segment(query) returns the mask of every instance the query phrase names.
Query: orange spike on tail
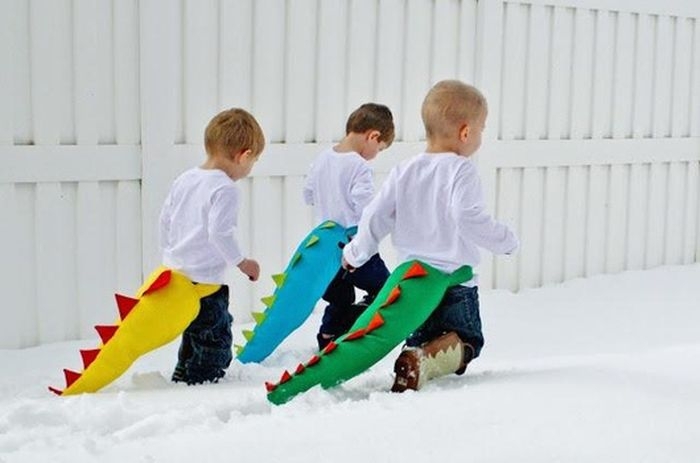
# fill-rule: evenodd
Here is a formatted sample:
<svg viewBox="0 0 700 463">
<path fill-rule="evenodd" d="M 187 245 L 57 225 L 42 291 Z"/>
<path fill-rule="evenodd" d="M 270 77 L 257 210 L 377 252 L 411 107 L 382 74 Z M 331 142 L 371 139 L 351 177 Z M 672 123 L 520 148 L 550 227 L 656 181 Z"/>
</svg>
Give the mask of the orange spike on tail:
<svg viewBox="0 0 700 463">
<path fill-rule="evenodd" d="M 129 297 L 118 294 L 115 294 L 115 297 L 119 311 L 121 320 L 124 320 L 131 311 L 136 304 L 138 304 L 139 300 Z"/>
</svg>

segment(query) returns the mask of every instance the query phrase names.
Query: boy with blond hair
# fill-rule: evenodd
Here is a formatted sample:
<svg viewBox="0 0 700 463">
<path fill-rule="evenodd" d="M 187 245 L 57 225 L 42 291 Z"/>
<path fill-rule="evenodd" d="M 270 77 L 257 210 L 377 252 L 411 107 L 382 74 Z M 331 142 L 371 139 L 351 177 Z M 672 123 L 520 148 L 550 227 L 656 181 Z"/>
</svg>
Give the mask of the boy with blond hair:
<svg viewBox="0 0 700 463">
<path fill-rule="evenodd" d="M 257 281 L 261 269 L 256 261 L 245 256 L 236 238 L 240 193 L 236 182 L 248 175 L 263 150 L 265 143 L 263 132 L 254 117 L 243 109 L 233 108 L 219 113 L 209 123 L 205 131 L 206 160 L 202 165 L 185 171 L 174 182 L 164 204 L 160 218 L 160 242 L 164 265 L 182 272 L 194 282 L 200 283 L 221 284 L 221 288 L 213 294 L 201 299 L 199 314 L 184 332 L 178 354 L 178 360 L 171 381 L 192 384 L 217 381 L 223 376 L 232 359 L 231 347 L 232 343 L 231 325 L 233 318 L 228 310 L 229 302 L 228 286 L 224 284 L 224 272 L 230 266 L 235 266 L 252 281 Z"/>
<path fill-rule="evenodd" d="M 365 208 L 356 237 L 343 249 L 343 267 L 352 272 L 376 252 L 379 242 L 390 233 L 400 261 L 419 259 L 444 272 L 452 272 L 464 265 L 475 267 L 480 261 L 479 246 L 497 254 L 510 254 L 518 248 L 518 239 L 508 227 L 494 220 L 487 212 L 476 166 L 470 156 L 479 148 L 487 114 L 487 101 L 477 88 L 456 80 L 445 80 L 434 85 L 425 97 L 422 107 L 422 117 L 426 131 L 427 145 L 426 151 L 394 167 L 374 200 Z M 478 281 L 474 278 L 466 283 L 448 289 L 439 305 L 424 323 L 407 338 L 405 346 L 395 363 L 394 370 L 396 374 L 392 391 L 417 390 L 429 379 L 451 373 L 463 374 L 470 360 L 478 357 L 484 343 L 479 312 Z M 437 355 L 457 351 L 460 355 Z"/>
<path fill-rule="evenodd" d="M 303 192 L 305 202 L 313 207 L 317 222 L 332 220 L 346 228 L 356 226 L 365 207 L 373 197 L 374 191 L 372 171 L 368 163 L 376 157 L 379 152 L 390 146 L 394 138 L 394 126 L 392 113 L 387 106 L 374 103 L 365 103 L 351 113 L 346 124 L 346 135 L 338 144 L 320 153 L 310 169 Z M 340 268 L 322 298 L 328 302 L 317 338 L 319 349 L 323 349 L 328 343 L 346 332 L 376 296 L 388 277 L 390 272 L 376 250 L 351 274 Z M 355 287 L 368 292 L 363 300 L 355 305 Z"/>
</svg>

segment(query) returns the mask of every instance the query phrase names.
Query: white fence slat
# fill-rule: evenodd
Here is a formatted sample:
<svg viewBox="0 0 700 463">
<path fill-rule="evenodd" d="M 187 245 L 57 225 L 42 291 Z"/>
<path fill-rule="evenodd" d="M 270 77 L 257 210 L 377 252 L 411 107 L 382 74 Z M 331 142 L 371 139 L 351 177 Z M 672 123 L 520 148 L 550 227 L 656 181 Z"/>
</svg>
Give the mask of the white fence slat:
<svg viewBox="0 0 700 463">
<path fill-rule="evenodd" d="M 673 68 L 673 44 L 674 30 L 672 18 L 665 16 L 660 16 L 656 18 L 654 80 L 653 93 L 654 97 L 652 109 L 653 113 L 653 128 L 652 132 L 654 137 L 665 137 L 670 136 L 671 132 L 672 76 Z"/>
<path fill-rule="evenodd" d="M 645 268 L 650 268 L 664 264 L 666 212 L 668 185 L 668 163 L 653 163 L 650 169 L 649 198 L 648 206 L 647 243 Z"/>
<path fill-rule="evenodd" d="M 36 211 L 35 215 L 36 237 L 36 282 L 39 336 L 40 341 L 45 343 L 77 338 L 77 312 L 76 277 L 73 267 L 65 264 L 72 261 L 76 245 L 72 206 L 74 195 L 67 190 L 67 186 L 57 182 L 38 184 L 36 190 Z"/>
<path fill-rule="evenodd" d="M 0 266 L 0 289 L 3 295 L 3 306 L 9 310 L 3 310 L 3 322 L 0 326 L 0 348 L 15 348 L 22 345 L 22 333 L 25 326 L 23 314 L 29 311 L 27 305 L 27 294 L 23 294 L 18 269 L 25 267 L 18 264 L 28 257 L 20 254 L 20 247 L 22 242 L 30 241 L 29 237 L 20 235 L 20 228 L 16 220 L 0 220 L 0 253 L 6 265 Z M 0 201 L 4 216 L 14 218 L 19 216 L 14 184 L 0 184 Z"/>
<path fill-rule="evenodd" d="M 184 0 L 184 16 L 183 35 L 184 39 L 183 60 L 183 90 L 184 106 L 183 110 L 185 142 L 193 144 L 201 143 L 205 127 L 213 115 L 217 112 L 218 92 L 218 68 L 217 64 L 218 28 L 218 0 Z"/>
<path fill-rule="evenodd" d="M 571 108 L 571 139 L 587 138 L 591 136 L 591 108 L 593 81 L 593 75 L 592 68 L 594 39 L 593 35 L 594 19 L 594 13 L 587 9 L 576 9 L 574 19 L 574 31 L 572 61 L 571 91 L 572 95 Z"/>
<path fill-rule="evenodd" d="M 552 13 L 551 52 L 551 61 L 549 69 L 549 82 L 548 135 L 549 139 L 570 138 L 571 115 L 570 111 L 571 103 L 571 78 L 573 27 L 574 21 L 573 10 L 566 8 L 554 8 Z"/>
<path fill-rule="evenodd" d="M 312 229 L 315 226 L 313 216 L 313 208 L 305 204 L 303 200 L 302 193 L 305 180 L 304 176 L 288 176 L 283 178 L 282 211 L 282 225 L 280 232 L 282 239 L 282 266 L 286 265 L 297 247 L 301 241 Z"/>
<path fill-rule="evenodd" d="M 525 87 L 525 81 L 526 69 L 527 43 L 525 36 L 528 9 L 522 5 L 514 3 L 506 3 L 504 7 L 503 18 L 504 37 L 503 42 L 503 67 L 500 115 L 500 140 L 521 139 L 524 135 L 524 124 L 523 117 L 525 109 L 525 99 L 527 94 Z"/>
<path fill-rule="evenodd" d="M 377 66 L 377 60 L 375 44 L 378 24 L 377 9 L 377 0 L 351 0 L 348 8 L 347 61 L 347 89 L 345 105 L 345 112 L 348 114 L 362 104 L 374 100 L 375 70 Z M 384 64 L 379 61 L 380 65 Z"/>
<path fill-rule="evenodd" d="M 261 266 L 265 268 L 263 275 L 268 275 L 272 272 L 277 273 L 283 270 L 281 229 L 282 223 L 281 199 L 282 195 L 281 179 L 277 177 L 253 177 L 252 182 L 250 213 L 250 218 L 254 232 L 251 237 L 252 253 L 258 260 Z M 262 278 L 254 287 L 255 301 L 262 297 L 270 295 L 274 290 L 274 283 L 268 278 Z"/>
<path fill-rule="evenodd" d="M 253 39 L 254 47 L 253 60 L 252 103 L 253 113 L 258 120 L 264 131 L 268 142 L 278 142 L 284 140 L 284 112 L 280 107 L 280 103 L 284 101 L 285 40 L 286 30 L 286 0 L 255 0 L 253 14 L 254 24 Z"/>
<path fill-rule="evenodd" d="M 649 164 L 636 163 L 631 165 L 630 170 L 629 193 L 629 199 L 627 215 L 628 217 L 628 227 L 625 245 L 627 258 L 626 268 L 630 270 L 642 270 L 645 266 L 645 259 L 647 236 L 647 218 L 649 195 Z"/>
<path fill-rule="evenodd" d="M 301 0 L 287 3 L 287 41 L 285 69 L 285 86 L 284 118 L 285 126 L 284 139 L 286 143 L 293 143 L 310 142 L 314 140 L 314 126 L 316 105 L 314 99 L 315 95 L 316 75 L 316 56 L 317 4 L 315 0 Z"/>
<path fill-rule="evenodd" d="M 652 136 L 652 111 L 654 95 L 653 90 L 654 62 L 654 33 L 655 21 L 653 17 L 642 13 L 637 20 L 634 79 L 635 85 L 633 120 L 633 137 L 639 138 Z"/>
<path fill-rule="evenodd" d="M 16 143 L 25 144 L 33 142 L 32 98 L 31 93 L 32 80 L 31 75 L 30 30 L 29 11 L 30 7 L 29 2 L 10 1 L 5 3 L 16 9 L 7 17 L 11 23 L 11 35 L 14 39 L 6 44 L 12 49 L 10 74 L 12 85 L 7 89 L 12 90 L 12 105 L 8 104 L 6 110 L 12 111 L 14 126 L 11 130 Z"/>
<path fill-rule="evenodd" d="M 693 37 L 692 52 L 691 87 L 690 110 L 690 136 L 696 137 L 700 136 L 700 19 L 696 18 L 693 22 Z"/>
<path fill-rule="evenodd" d="M 522 241 L 520 222 L 522 202 L 520 196 L 523 173 L 521 169 L 498 169 L 498 202 L 496 206 L 496 214 L 499 220 L 514 228 L 514 232 Z M 499 256 L 495 258 L 494 270 L 493 287 L 517 291 L 519 284 L 519 261 L 524 248 L 521 246 L 520 250 L 510 260 Z M 532 212 L 528 210 L 522 212 L 524 215 Z"/>
<path fill-rule="evenodd" d="M 541 239 L 543 243 L 542 250 L 542 284 L 552 284 L 562 282 L 564 274 L 564 260 L 568 257 L 565 253 L 565 225 L 566 203 L 566 168 L 560 167 L 552 167 L 545 170 L 544 200 L 543 230 Z"/>
<path fill-rule="evenodd" d="M 401 116 L 403 114 L 402 101 L 404 47 L 404 8 L 405 2 L 401 0 L 387 0 L 379 2 L 378 24 L 377 45 L 377 58 L 382 64 L 376 68 L 376 101 L 387 105 L 393 113 L 397 140 L 402 139 L 403 127 Z"/>
<path fill-rule="evenodd" d="M 666 209 L 666 219 L 664 263 L 667 265 L 680 265 L 683 261 L 683 241 L 685 226 L 685 193 L 687 176 L 685 163 L 677 162 L 673 162 L 669 164 L 668 179 L 668 195 Z"/>
<path fill-rule="evenodd" d="M 700 164 L 697 162 L 689 162 L 687 168 L 687 177 L 685 197 L 685 203 L 686 207 L 685 212 L 685 229 L 683 243 L 683 264 L 689 264 L 696 261 L 696 248 L 695 243 L 697 242 L 700 231 L 698 228 L 698 222 L 700 207 Z"/>
<path fill-rule="evenodd" d="M 609 180 L 609 166 L 603 166 L 595 165 L 589 167 L 588 204 L 586 223 L 586 277 L 598 274 L 603 273 L 605 269 L 606 233 L 607 227 L 607 204 Z"/>
<path fill-rule="evenodd" d="M 245 178 L 237 182 L 240 194 L 240 201 L 238 217 L 238 227 L 236 237 L 244 255 L 249 258 L 257 260 L 261 266 L 261 273 L 260 280 L 264 281 L 271 273 L 278 273 L 276 270 L 266 267 L 254 250 L 252 241 L 255 230 L 252 215 L 253 206 L 251 203 L 253 178 Z M 250 311 L 258 311 L 263 307 L 259 299 L 254 299 L 253 289 L 258 283 L 253 283 L 236 268 L 232 268 L 225 277 L 231 282 L 230 303 L 231 310 L 237 322 L 252 321 Z"/>
<path fill-rule="evenodd" d="M 605 251 L 606 257 L 606 272 L 613 273 L 620 272 L 625 269 L 626 257 L 626 246 L 624 246 L 627 235 L 627 228 L 628 224 L 627 215 L 629 200 L 628 196 L 629 186 L 629 167 L 623 164 L 610 166 L 610 172 L 607 225 L 606 236 L 606 247 Z"/>
<path fill-rule="evenodd" d="M 117 144 L 137 144 L 140 140 L 140 131 L 139 70 L 138 64 L 139 50 L 138 33 L 139 29 L 138 0 L 121 0 L 113 2 L 114 44 L 114 95 L 115 139 Z"/>
<path fill-rule="evenodd" d="M 547 134 L 547 109 L 549 54 L 542 51 L 550 49 L 550 40 L 549 27 L 551 16 L 551 9 L 536 5 L 531 5 L 528 26 L 529 35 L 526 42 L 528 61 L 526 70 L 525 68 L 527 84 L 524 90 L 525 106 L 524 135 L 525 139 L 536 139 L 545 138 Z M 504 69 L 507 67 L 504 62 Z"/>
<path fill-rule="evenodd" d="M 477 30 L 477 2 L 474 0 L 461 0 L 459 7 L 460 22 L 459 20 L 458 63 L 457 78 L 468 83 L 474 84 L 476 79 L 476 52 Z"/>
<path fill-rule="evenodd" d="M 609 45 L 613 42 L 613 23 L 611 13 L 607 11 L 596 11 L 594 58 L 594 79 L 592 125 L 592 138 L 608 138 L 611 134 L 611 115 L 613 58 L 614 48 Z"/>
<path fill-rule="evenodd" d="M 95 56 L 97 63 L 98 76 L 95 84 L 96 90 L 94 96 L 97 121 L 97 128 L 99 136 L 99 142 L 103 144 L 112 144 L 115 140 L 115 105 L 114 94 L 115 90 L 114 33 L 113 10 L 112 2 L 99 1 L 94 3 L 96 17 L 92 20 L 96 23 L 98 34 L 97 49 Z"/>
<path fill-rule="evenodd" d="M 97 3 L 92 0 L 74 0 L 73 5 L 74 32 L 73 43 L 75 94 L 75 108 L 76 140 L 77 144 L 88 145 L 96 145 L 98 141 L 98 129 L 97 125 L 99 109 L 96 104 L 95 97 L 97 93 L 97 84 L 99 73 L 98 58 L 98 42 Z"/>
<path fill-rule="evenodd" d="M 456 0 L 449 0 L 434 3 L 432 31 L 433 37 L 431 55 L 432 59 L 431 68 L 431 83 L 446 79 L 453 79 L 457 77 L 458 56 L 460 41 L 459 29 L 460 13 L 460 1 Z"/>
<path fill-rule="evenodd" d="M 675 18 L 676 23 L 674 45 L 674 54 L 672 92 L 671 136 L 676 137 L 690 136 L 690 109 L 689 105 L 691 98 L 691 55 L 693 51 L 692 42 L 692 24 L 690 19 L 684 18 Z"/>
<path fill-rule="evenodd" d="M 615 58 L 613 82 L 612 133 L 613 138 L 629 138 L 632 133 L 632 109 L 634 76 L 633 72 L 635 52 L 634 21 L 633 14 L 621 12 L 617 14 L 617 24 L 615 40 Z"/>
<path fill-rule="evenodd" d="M 116 276 L 117 288 L 122 291 L 135 291 L 141 284 L 141 263 L 142 259 L 140 238 L 141 234 L 141 221 L 140 200 L 141 191 L 139 182 L 131 181 L 117 182 L 116 197 L 116 207 L 115 211 L 116 219 Z"/>
<path fill-rule="evenodd" d="M 542 240 L 542 229 L 544 212 L 543 208 L 544 188 L 544 168 L 527 168 L 523 170 L 522 199 L 523 210 L 520 219 L 520 238 L 521 242 L 519 276 L 519 288 L 530 288 L 540 286 L 542 281 L 542 253 L 544 244 Z"/>
<path fill-rule="evenodd" d="M 489 114 L 491 126 L 487 125 L 484 135 L 484 140 L 494 140 L 498 138 L 500 131 L 500 122 L 501 74 L 502 60 L 500 54 L 493 50 L 502 50 L 503 2 L 477 2 L 477 28 L 476 32 L 475 81 L 476 85 L 484 94 L 489 103 Z"/>
<path fill-rule="evenodd" d="M 318 28 L 318 47 L 316 100 L 316 142 L 326 142 L 340 139 L 345 134 L 344 130 L 346 117 L 345 110 L 345 88 L 347 37 L 346 2 L 318 2 L 319 21 Z"/>
<path fill-rule="evenodd" d="M 586 225 L 588 169 L 580 166 L 568 167 L 568 174 L 566 182 L 565 228 L 564 273 L 564 280 L 583 277 L 585 275 Z"/>
<path fill-rule="evenodd" d="M 423 100 L 430 86 L 430 38 L 432 33 L 431 12 L 432 6 L 430 0 L 416 0 L 407 3 L 406 16 L 404 67 L 404 77 L 402 113 L 398 115 L 403 120 L 403 141 L 415 141 L 424 138 L 424 129 L 420 114 Z"/>
<path fill-rule="evenodd" d="M 20 2 L 15 2 L 3 1 L 0 5 L 0 63 L 3 63 L 4 68 L 0 75 L 0 101 L 4 102 L 0 106 L 0 146 L 5 145 L 12 145 L 14 141 L 14 98 L 15 76 L 12 71 L 16 65 L 13 49 L 15 44 L 15 36 L 17 32 L 12 24 L 17 21 L 20 13 Z"/>
<path fill-rule="evenodd" d="M 220 3 L 220 39 L 219 52 L 220 74 L 220 108 L 240 107 L 249 110 L 252 106 L 251 90 L 252 86 L 253 26 L 253 0 L 233 0 Z"/>
</svg>

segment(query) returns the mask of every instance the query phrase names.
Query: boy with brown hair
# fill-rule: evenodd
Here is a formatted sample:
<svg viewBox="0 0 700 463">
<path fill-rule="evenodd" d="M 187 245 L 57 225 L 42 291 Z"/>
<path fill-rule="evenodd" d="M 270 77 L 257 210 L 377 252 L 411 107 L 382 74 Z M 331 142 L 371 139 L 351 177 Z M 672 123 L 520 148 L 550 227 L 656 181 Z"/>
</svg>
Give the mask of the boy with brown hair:
<svg viewBox="0 0 700 463">
<path fill-rule="evenodd" d="M 390 233 L 400 261 L 419 259 L 444 272 L 452 272 L 464 265 L 475 267 L 480 261 L 479 246 L 497 254 L 510 254 L 518 248 L 518 239 L 508 227 L 494 220 L 487 212 L 476 167 L 470 156 L 479 148 L 487 114 L 487 101 L 478 89 L 456 80 L 445 80 L 434 85 L 425 97 L 422 107 L 422 117 L 426 131 L 427 145 L 426 151 L 394 167 L 376 197 L 364 210 L 356 238 L 343 249 L 343 267 L 352 272 L 376 252 L 379 242 Z M 478 356 L 484 343 L 479 312 L 477 278 L 461 285 L 449 288 L 439 305 L 424 323 L 407 338 L 405 346 L 395 363 L 394 370 L 396 374 L 392 391 L 417 390 L 429 379 L 451 373 L 462 374 L 470 361 Z"/>
<path fill-rule="evenodd" d="M 379 152 L 389 147 L 394 139 L 393 115 L 387 106 L 374 103 L 365 103 L 351 113 L 346 124 L 346 135 L 338 144 L 320 153 L 310 169 L 303 192 L 305 202 L 313 207 L 317 222 L 331 220 L 346 228 L 356 226 L 365 207 L 374 195 L 373 175 L 368 163 L 376 157 Z M 319 349 L 323 349 L 328 343 L 346 332 L 376 296 L 388 277 L 390 272 L 376 250 L 352 275 L 341 267 L 322 297 L 327 303 L 317 338 Z M 368 292 L 363 300 L 355 304 L 355 287 Z"/>
<path fill-rule="evenodd" d="M 261 269 L 256 261 L 245 257 L 236 238 L 240 194 L 236 182 L 248 175 L 263 150 L 265 143 L 263 132 L 254 117 L 243 109 L 233 108 L 219 113 L 209 123 L 205 131 L 206 160 L 202 165 L 185 171 L 174 182 L 164 204 L 160 218 L 160 242 L 164 265 L 182 272 L 194 282 L 200 283 L 221 284 L 221 288 L 213 294 L 201 299 L 199 314 L 184 332 L 178 354 L 178 360 L 171 381 L 196 384 L 208 381 L 216 382 L 223 376 L 232 359 L 231 347 L 232 343 L 231 325 L 233 318 L 228 310 L 229 302 L 228 286 L 224 284 L 224 271 L 231 265 L 235 266 L 252 281 L 257 281 Z"/>
</svg>

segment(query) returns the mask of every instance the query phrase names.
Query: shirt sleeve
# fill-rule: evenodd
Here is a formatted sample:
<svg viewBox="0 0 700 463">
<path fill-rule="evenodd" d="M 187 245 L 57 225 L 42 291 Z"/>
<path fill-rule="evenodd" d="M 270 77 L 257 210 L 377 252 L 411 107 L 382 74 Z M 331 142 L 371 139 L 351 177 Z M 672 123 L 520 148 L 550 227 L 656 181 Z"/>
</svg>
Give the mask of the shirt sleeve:
<svg viewBox="0 0 700 463">
<path fill-rule="evenodd" d="M 362 265 L 378 252 L 378 247 L 381 240 L 389 234 L 393 228 L 395 223 L 396 197 L 396 184 L 397 170 L 393 169 L 377 194 L 364 209 L 358 227 L 358 231 L 354 238 L 343 248 L 343 256 L 348 263 L 356 268 Z"/>
<path fill-rule="evenodd" d="M 516 251 L 519 245 L 519 241 L 513 232 L 505 225 L 495 220 L 486 210 L 480 179 L 474 167 L 472 166 L 464 169 L 457 175 L 453 192 L 451 208 L 455 220 L 462 234 L 479 246 L 496 254 L 510 254 Z"/>
<path fill-rule="evenodd" d="M 221 188 L 214 193 L 210 210 L 208 224 L 209 240 L 216 248 L 220 253 L 228 265 L 237 265 L 245 259 L 236 237 L 237 231 L 237 219 L 239 207 L 239 194 L 235 186 Z"/>
<path fill-rule="evenodd" d="M 351 188 L 350 194 L 354 212 L 359 216 L 372 199 L 374 192 L 374 184 L 372 171 L 366 163 L 362 163 L 355 174 Z"/>
</svg>

